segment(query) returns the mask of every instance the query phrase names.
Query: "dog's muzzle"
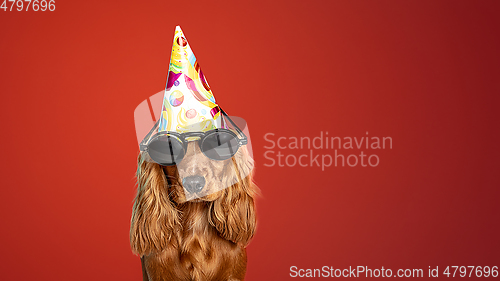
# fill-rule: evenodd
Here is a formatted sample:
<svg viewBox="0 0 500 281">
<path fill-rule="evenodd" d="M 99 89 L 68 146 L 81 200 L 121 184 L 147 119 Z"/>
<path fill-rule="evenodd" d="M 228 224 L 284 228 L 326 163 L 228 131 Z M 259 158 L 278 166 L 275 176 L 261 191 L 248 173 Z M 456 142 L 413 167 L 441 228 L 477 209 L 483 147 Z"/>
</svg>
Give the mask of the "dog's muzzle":
<svg viewBox="0 0 500 281">
<path fill-rule="evenodd" d="M 189 176 L 184 178 L 183 181 L 183 185 L 186 190 L 191 193 L 197 193 L 201 191 L 205 185 L 205 178 L 202 176 L 197 175 L 193 176 Z"/>
</svg>

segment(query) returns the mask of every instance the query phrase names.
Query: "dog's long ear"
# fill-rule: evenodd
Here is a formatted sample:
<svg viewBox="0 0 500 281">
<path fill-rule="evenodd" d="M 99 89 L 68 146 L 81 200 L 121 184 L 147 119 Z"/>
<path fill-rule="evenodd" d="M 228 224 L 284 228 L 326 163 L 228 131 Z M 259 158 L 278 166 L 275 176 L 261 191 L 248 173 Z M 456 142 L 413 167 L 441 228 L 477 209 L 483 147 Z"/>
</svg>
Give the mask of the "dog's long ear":
<svg viewBox="0 0 500 281">
<path fill-rule="evenodd" d="M 221 191 L 221 196 L 210 204 L 210 223 L 217 229 L 221 236 L 228 240 L 232 241 L 236 243 L 241 243 L 246 246 L 254 235 L 256 227 L 255 198 L 259 192 L 252 180 L 252 172 L 250 171 L 253 167 L 253 160 L 249 158 L 246 147 L 243 147 L 242 152 L 238 151 L 237 155 L 232 159 L 235 166 L 240 167 L 235 169 L 239 180 L 237 183 Z M 248 175 L 242 179 L 240 176 L 242 172 Z M 243 169 L 251 169 L 246 171 Z"/>
<path fill-rule="evenodd" d="M 162 168 L 159 164 L 145 160 L 147 156 L 142 153 L 138 156 L 137 183 L 137 193 L 133 207 L 130 231 L 130 240 L 132 251 L 141 256 L 149 254 L 152 251 L 164 249 L 168 242 L 173 238 L 174 230 L 179 224 L 178 212 L 168 196 L 168 187 L 165 175 Z"/>
</svg>

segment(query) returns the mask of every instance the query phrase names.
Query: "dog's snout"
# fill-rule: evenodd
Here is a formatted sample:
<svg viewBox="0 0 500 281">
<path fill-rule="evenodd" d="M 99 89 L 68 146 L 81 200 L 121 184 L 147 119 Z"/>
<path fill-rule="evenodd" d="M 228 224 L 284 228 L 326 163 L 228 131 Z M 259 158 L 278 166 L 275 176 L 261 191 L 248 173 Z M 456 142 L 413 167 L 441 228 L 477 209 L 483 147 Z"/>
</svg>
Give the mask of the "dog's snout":
<svg viewBox="0 0 500 281">
<path fill-rule="evenodd" d="M 205 185 L 205 178 L 202 176 L 196 175 L 194 176 L 189 176 L 183 179 L 183 185 L 187 191 L 193 193 L 200 192 L 203 188 Z"/>
</svg>

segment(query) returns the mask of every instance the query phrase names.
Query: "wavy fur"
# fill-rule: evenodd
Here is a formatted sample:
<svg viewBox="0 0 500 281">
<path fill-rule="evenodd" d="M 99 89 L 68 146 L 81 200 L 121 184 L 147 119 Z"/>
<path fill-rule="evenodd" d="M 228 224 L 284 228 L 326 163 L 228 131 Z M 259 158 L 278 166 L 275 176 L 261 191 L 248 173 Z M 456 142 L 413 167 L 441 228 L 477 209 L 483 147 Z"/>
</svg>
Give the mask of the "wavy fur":
<svg viewBox="0 0 500 281">
<path fill-rule="evenodd" d="M 147 161 L 144 155 L 139 155 L 138 160 L 137 179 L 138 187 L 133 209 L 130 232 L 130 240 L 132 251 L 141 257 L 144 280 L 218 280 L 243 280 L 246 269 L 246 247 L 255 233 L 256 226 L 255 201 L 258 190 L 252 181 L 253 160 L 249 157 L 245 147 L 242 147 L 231 161 L 241 169 L 224 170 L 224 180 L 237 177 L 236 183 L 215 193 L 202 198 L 197 202 L 183 200 L 181 180 L 176 166 L 165 167 Z M 238 172 L 243 170 L 248 176 L 242 179 Z"/>
</svg>

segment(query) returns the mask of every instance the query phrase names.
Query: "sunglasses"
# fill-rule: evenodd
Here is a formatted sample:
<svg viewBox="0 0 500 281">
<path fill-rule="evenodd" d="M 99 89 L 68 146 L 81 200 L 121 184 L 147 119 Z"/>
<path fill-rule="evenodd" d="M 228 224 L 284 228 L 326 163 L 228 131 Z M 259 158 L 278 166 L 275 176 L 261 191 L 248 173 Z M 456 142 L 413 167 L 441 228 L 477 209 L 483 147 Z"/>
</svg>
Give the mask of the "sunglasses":
<svg viewBox="0 0 500 281">
<path fill-rule="evenodd" d="M 241 138 L 231 130 L 223 128 L 211 130 L 206 132 L 190 132 L 181 134 L 173 131 L 158 132 L 151 137 L 152 133 L 159 127 L 159 119 L 148 134 L 143 140 L 140 145 L 140 151 L 148 153 L 152 160 L 161 165 L 168 166 L 175 165 L 181 162 L 185 155 L 189 141 L 188 139 L 196 138 L 198 142 L 200 149 L 205 156 L 213 160 L 220 161 L 229 159 L 236 154 L 240 146 L 247 144 L 247 137 L 243 132 L 227 115 L 223 110 L 219 107 L 221 113 L 234 127 Z"/>
</svg>

